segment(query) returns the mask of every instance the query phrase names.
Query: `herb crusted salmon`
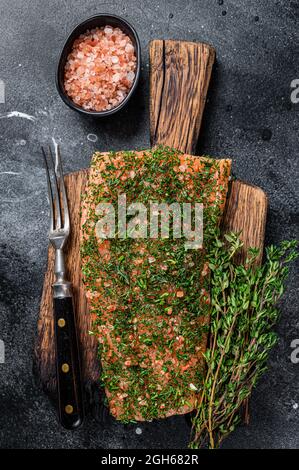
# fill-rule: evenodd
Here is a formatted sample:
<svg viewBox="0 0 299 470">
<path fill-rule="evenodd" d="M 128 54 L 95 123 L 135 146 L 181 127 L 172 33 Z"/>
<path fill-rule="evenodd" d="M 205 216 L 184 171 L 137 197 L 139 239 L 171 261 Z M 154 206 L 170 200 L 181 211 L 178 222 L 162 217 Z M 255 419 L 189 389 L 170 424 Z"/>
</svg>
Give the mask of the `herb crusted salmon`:
<svg viewBox="0 0 299 470">
<path fill-rule="evenodd" d="M 204 157 L 191 157 L 169 148 L 159 147 L 148 151 L 137 152 L 97 153 L 93 156 L 88 184 L 82 203 L 81 257 L 83 277 L 93 322 L 93 332 L 98 338 L 102 373 L 101 380 L 105 388 L 111 414 L 123 422 L 149 420 L 187 413 L 195 408 L 196 392 L 201 387 L 203 370 L 203 354 L 206 347 L 209 316 L 209 270 L 205 258 L 205 250 L 214 236 L 215 230 L 221 218 L 227 194 L 231 160 L 215 160 Z M 142 203 L 145 207 L 152 201 L 160 203 L 203 203 L 203 248 L 186 250 L 186 237 L 173 238 L 174 226 L 170 228 L 169 238 L 145 238 L 117 237 L 104 239 L 98 227 L 104 214 L 99 208 L 102 203 L 109 203 L 116 207 L 120 196 L 125 194 L 128 207 L 132 203 Z"/>
</svg>

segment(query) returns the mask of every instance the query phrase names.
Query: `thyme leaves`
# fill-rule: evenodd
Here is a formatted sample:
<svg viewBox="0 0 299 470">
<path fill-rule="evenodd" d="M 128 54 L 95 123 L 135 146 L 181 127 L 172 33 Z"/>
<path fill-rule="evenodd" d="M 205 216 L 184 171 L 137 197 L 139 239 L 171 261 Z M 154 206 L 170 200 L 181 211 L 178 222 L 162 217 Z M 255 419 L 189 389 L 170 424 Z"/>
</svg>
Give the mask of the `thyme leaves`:
<svg viewBox="0 0 299 470">
<path fill-rule="evenodd" d="M 266 261 L 260 268 L 254 264 L 259 252 L 255 249 L 249 250 L 248 257 L 243 265 L 236 264 L 235 257 L 242 245 L 238 234 L 227 234 L 224 241 L 217 237 L 212 245 L 208 256 L 211 273 L 211 296 L 212 300 L 211 317 L 211 329 L 209 347 L 205 353 L 205 357 L 207 370 L 198 400 L 196 415 L 193 419 L 191 448 L 199 448 L 208 444 L 210 448 L 218 447 L 226 436 L 230 434 L 240 420 L 240 410 L 261 376 L 267 370 L 267 360 L 269 353 L 276 343 L 277 336 L 273 329 L 279 318 L 279 311 L 275 305 L 283 294 L 289 270 L 288 264 L 298 257 L 297 241 L 286 241 L 277 246 L 271 246 L 266 249 Z"/>
</svg>

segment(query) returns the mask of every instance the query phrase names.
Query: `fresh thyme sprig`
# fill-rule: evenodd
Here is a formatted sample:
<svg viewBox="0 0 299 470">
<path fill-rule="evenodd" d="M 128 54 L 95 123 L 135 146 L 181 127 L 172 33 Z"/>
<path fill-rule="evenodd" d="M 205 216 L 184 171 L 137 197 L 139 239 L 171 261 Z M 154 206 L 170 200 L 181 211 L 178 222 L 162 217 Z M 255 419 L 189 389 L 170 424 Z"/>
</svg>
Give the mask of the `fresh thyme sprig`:
<svg viewBox="0 0 299 470">
<path fill-rule="evenodd" d="M 275 305 L 284 292 L 284 284 L 289 271 L 288 264 L 298 256 L 296 241 L 286 241 L 277 246 L 267 247 L 265 263 L 261 267 L 257 267 L 255 262 L 259 251 L 255 249 L 249 250 L 247 259 L 243 265 L 236 264 L 235 257 L 242 246 L 239 235 L 231 233 L 225 236 L 225 240 L 216 239 L 209 254 L 209 264 L 211 272 L 211 329 L 209 346 L 205 354 L 207 372 L 198 401 L 197 411 L 193 420 L 191 448 L 199 448 L 207 445 L 211 448 L 218 447 L 226 436 L 232 432 L 239 421 L 241 408 L 267 367 L 266 363 L 269 353 L 277 341 L 277 334 L 272 330 L 279 317 L 279 312 Z"/>
</svg>

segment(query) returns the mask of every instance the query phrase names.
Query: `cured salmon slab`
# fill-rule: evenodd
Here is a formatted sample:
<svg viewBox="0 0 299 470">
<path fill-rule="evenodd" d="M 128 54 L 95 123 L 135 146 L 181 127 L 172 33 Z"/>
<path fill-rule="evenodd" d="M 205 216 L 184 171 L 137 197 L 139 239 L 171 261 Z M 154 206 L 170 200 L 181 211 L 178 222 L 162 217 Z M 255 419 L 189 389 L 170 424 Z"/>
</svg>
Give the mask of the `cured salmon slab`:
<svg viewBox="0 0 299 470">
<path fill-rule="evenodd" d="M 122 421 L 142 421 L 188 413 L 194 409 L 197 395 L 196 391 L 201 388 L 210 312 L 209 269 L 205 253 L 219 226 L 228 190 L 231 161 L 189 156 L 167 147 L 160 146 L 151 150 L 139 152 L 96 153 L 93 158 L 87 188 L 82 203 L 81 257 L 83 276 L 93 324 L 93 332 L 98 339 L 103 372 L 101 378 L 104 384 L 111 414 Z"/>
</svg>

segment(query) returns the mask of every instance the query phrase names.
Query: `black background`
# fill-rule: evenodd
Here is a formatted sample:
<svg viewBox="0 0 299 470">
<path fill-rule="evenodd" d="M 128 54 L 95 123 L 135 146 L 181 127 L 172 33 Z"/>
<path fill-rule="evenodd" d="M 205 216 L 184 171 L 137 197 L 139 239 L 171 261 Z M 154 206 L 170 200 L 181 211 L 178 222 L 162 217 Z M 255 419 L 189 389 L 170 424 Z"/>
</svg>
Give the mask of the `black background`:
<svg viewBox="0 0 299 470">
<path fill-rule="evenodd" d="M 149 147 L 148 96 L 148 41 L 153 38 L 173 38 L 208 42 L 216 47 L 217 59 L 197 152 L 219 157 L 231 156 L 235 175 L 262 188 L 269 194 L 270 206 L 267 229 L 267 243 L 277 242 L 285 238 L 298 238 L 298 105 L 290 103 L 291 81 L 299 77 L 298 42 L 299 1 L 265 0 L 135 0 L 131 1 L 57 0 L 0 0 L 1 61 L 0 77 L 6 84 L 6 104 L 0 104 L 0 114 L 17 110 L 37 117 L 35 122 L 18 118 L 0 119 L 0 202 L 1 206 L 0 255 L 0 339 L 4 340 L 6 348 L 6 364 L 0 364 L 0 448 L 99 448 L 183 448 L 187 446 L 189 430 L 185 419 L 177 417 L 160 422 L 139 425 L 143 434 L 136 435 L 136 425 L 125 426 L 111 421 L 103 427 L 89 416 L 84 427 L 72 434 L 60 428 L 56 420 L 55 410 L 36 384 L 32 372 L 33 346 L 46 258 L 48 219 L 45 179 L 39 147 L 53 136 L 61 143 L 65 170 L 69 172 L 87 167 L 94 150 L 129 149 Z M 142 42 L 143 62 L 142 78 L 138 92 L 126 110 L 104 121 L 95 121 L 80 116 L 66 107 L 56 92 L 54 78 L 57 57 L 65 38 L 75 24 L 98 12 L 116 13 L 128 19 L 136 28 Z M 278 329 L 280 340 L 269 361 L 269 371 L 260 383 L 251 400 L 251 423 L 248 427 L 242 426 L 225 442 L 224 447 L 237 448 L 299 448 L 299 364 L 292 364 L 290 358 L 292 339 L 299 338 L 298 277 L 294 266 L 289 279 L 287 291 L 281 306 L 282 318 Z M 89 133 L 97 134 L 98 140 L 95 144 L 87 139 Z"/>
</svg>

